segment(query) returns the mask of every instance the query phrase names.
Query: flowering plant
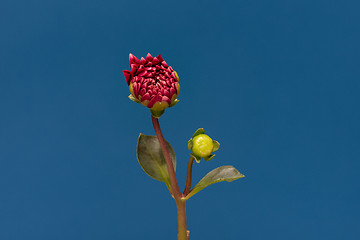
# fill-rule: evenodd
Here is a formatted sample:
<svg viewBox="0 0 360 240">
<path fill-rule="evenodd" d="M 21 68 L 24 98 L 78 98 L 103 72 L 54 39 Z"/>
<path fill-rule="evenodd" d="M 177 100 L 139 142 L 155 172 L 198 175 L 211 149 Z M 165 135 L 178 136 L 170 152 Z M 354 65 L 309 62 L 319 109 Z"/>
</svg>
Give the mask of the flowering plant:
<svg viewBox="0 0 360 240">
<path fill-rule="evenodd" d="M 195 194 L 210 185 L 214 183 L 225 181 L 230 182 L 245 176 L 231 166 L 222 166 L 213 170 L 206 175 L 191 189 L 193 160 L 200 164 L 201 157 L 206 161 L 211 160 L 215 155 L 212 153 L 218 150 L 220 146 L 219 142 L 213 140 L 206 134 L 203 128 L 196 130 L 192 137 L 188 142 L 188 148 L 191 152 L 187 168 L 187 177 L 184 191 L 181 193 L 175 173 L 176 167 L 176 158 L 175 153 L 172 147 L 164 138 L 159 123 L 160 116 L 164 113 L 166 108 L 175 106 L 179 101 L 177 98 L 180 92 L 179 78 L 177 73 L 163 59 L 160 55 L 153 57 L 149 54 L 144 58 L 139 59 L 130 53 L 129 58 L 131 70 L 124 70 L 123 72 L 130 91 L 129 99 L 150 109 L 152 121 L 156 136 L 152 136 L 141 134 L 139 136 L 137 146 L 137 159 L 144 171 L 151 177 L 157 180 L 165 183 L 176 203 L 178 216 L 178 240 L 189 240 L 191 234 L 187 231 L 186 214 L 186 201 Z"/>
</svg>

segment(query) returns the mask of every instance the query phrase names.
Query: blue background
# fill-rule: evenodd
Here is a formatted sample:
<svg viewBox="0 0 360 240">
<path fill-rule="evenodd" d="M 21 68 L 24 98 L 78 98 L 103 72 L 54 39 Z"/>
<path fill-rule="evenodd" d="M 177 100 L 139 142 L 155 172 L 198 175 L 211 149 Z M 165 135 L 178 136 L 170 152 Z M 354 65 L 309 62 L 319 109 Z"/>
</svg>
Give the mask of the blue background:
<svg viewBox="0 0 360 240">
<path fill-rule="evenodd" d="M 191 231 L 191 239 L 287 239 L 360 239 L 360 186 L 359 182 L 360 158 L 360 82 L 360 28 L 359 1 L 310 0 L 274 1 L 195 1 L 27 1 L 1 0 L 0 7 L 0 240 L 159 239 L 176 239 L 177 229 L 175 205 L 164 184 L 148 177 L 137 163 L 135 149 L 138 133 L 153 134 L 149 110 L 128 100 L 129 91 L 121 70 L 130 69 L 127 56 L 130 52 L 140 57 L 149 53 L 162 56 L 179 73 L 181 86 L 180 103 L 174 108 L 167 110 L 160 121 L 165 136 L 177 153 L 179 182 L 183 187 L 188 156 L 187 141 L 197 128 L 204 127 L 209 135 L 222 144 L 214 160 L 194 166 L 194 182 L 219 165 L 233 165 L 247 176 L 235 182 L 215 184 L 196 195 L 188 201 L 188 227 Z"/>
</svg>

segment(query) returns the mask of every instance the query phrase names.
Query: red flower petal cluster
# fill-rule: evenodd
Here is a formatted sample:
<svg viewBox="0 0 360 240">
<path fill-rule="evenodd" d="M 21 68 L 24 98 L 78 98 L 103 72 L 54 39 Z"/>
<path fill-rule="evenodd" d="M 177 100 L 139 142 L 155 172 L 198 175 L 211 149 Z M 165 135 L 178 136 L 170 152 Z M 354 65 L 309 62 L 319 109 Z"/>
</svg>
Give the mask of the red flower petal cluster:
<svg viewBox="0 0 360 240">
<path fill-rule="evenodd" d="M 134 98 L 153 111 L 157 111 L 159 112 L 164 110 L 171 105 L 174 105 L 178 100 L 176 99 L 180 91 L 179 79 L 177 74 L 170 65 L 169 67 L 160 55 L 153 57 L 149 54 L 144 58 L 138 59 L 132 53 L 129 56 L 131 71 L 127 70 L 123 71 L 125 78 L 130 90 L 131 94 Z"/>
</svg>

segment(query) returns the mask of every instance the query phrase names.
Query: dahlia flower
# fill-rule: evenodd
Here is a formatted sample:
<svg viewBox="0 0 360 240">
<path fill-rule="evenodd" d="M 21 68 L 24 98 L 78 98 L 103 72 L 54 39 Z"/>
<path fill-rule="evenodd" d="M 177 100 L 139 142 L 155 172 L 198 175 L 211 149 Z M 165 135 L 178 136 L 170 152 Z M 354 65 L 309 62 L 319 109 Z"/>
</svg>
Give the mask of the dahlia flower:
<svg viewBox="0 0 360 240">
<path fill-rule="evenodd" d="M 156 57 L 152 57 L 149 52 L 145 58 L 141 58 L 140 60 L 132 54 L 129 54 L 129 59 L 131 70 L 124 70 L 123 72 L 131 94 L 128 98 L 147 107 L 150 109 L 153 116 L 159 118 L 167 107 L 173 107 L 179 100 L 176 99 L 180 91 L 179 78 L 177 74 L 163 59 L 160 54 Z"/>
</svg>

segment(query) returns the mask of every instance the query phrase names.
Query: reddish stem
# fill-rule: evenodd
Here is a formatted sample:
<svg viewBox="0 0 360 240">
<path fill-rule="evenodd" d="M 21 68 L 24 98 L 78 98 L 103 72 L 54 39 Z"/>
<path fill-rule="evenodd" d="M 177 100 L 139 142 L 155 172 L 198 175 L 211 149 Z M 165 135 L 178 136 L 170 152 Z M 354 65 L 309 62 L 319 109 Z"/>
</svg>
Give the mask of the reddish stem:
<svg viewBox="0 0 360 240">
<path fill-rule="evenodd" d="M 179 188 L 174 168 L 169 151 L 161 130 L 158 119 L 152 116 L 152 122 L 160 145 L 166 162 L 167 168 L 169 174 L 171 186 L 171 191 L 175 199 L 177 208 L 178 220 L 178 240 L 188 240 L 189 236 L 187 231 L 186 214 L 186 200 L 182 198 L 183 196 Z"/>
<path fill-rule="evenodd" d="M 183 194 L 184 198 L 185 197 L 189 194 L 191 188 L 192 174 L 192 168 L 194 159 L 195 158 L 191 156 L 188 163 L 187 172 L 187 176 L 185 188 Z"/>
<path fill-rule="evenodd" d="M 182 195 L 179 188 L 174 168 L 173 163 L 170 156 L 169 151 L 161 130 L 158 119 L 152 116 L 152 121 L 154 128 L 156 134 L 163 153 L 166 162 L 167 168 L 169 174 L 171 186 L 171 191 L 174 196 L 175 200 L 181 199 Z"/>
</svg>

